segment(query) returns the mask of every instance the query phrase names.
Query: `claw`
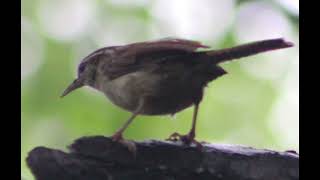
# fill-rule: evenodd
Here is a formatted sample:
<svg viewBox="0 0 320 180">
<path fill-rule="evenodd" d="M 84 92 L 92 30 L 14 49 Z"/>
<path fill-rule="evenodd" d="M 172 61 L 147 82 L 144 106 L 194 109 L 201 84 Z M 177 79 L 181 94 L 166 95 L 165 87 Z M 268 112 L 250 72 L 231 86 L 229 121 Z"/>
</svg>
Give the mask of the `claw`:
<svg viewBox="0 0 320 180">
<path fill-rule="evenodd" d="M 122 135 L 122 133 L 118 133 L 118 132 L 116 133 L 111 137 L 112 141 L 117 142 L 123 145 L 128 148 L 128 150 L 132 153 L 133 153 L 134 156 L 136 156 L 137 149 L 135 143 L 131 141 L 127 140 L 124 139 Z"/>
<path fill-rule="evenodd" d="M 177 140 L 181 139 L 182 135 L 179 135 L 181 134 L 174 132 L 176 133 L 171 134 L 167 139 L 164 140 L 171 141 L 179 141 Z"/>
<path fill-rule="evenodd" d="M 122 133 L 117 132 L 111 137 L 112 141 L 116 142 L 120 142 L 120 141 L 124 140 L 122 134 Z"/>
<path fill-rule="evenodd" d="M 177 134 L 176 132 L 171 135 L 166 140 L 170 141 L 174 141 L 175 142 L 180 140 L 181 141 L 185 144 L 189 145 L 193 143 L 195 144 L 197 149 L 201 150 L 203 148 L 202 144 L 194 139 L 194 135 L 193 137 L 192 134 L 182 135 L 178 133 Z"/>
</svg>

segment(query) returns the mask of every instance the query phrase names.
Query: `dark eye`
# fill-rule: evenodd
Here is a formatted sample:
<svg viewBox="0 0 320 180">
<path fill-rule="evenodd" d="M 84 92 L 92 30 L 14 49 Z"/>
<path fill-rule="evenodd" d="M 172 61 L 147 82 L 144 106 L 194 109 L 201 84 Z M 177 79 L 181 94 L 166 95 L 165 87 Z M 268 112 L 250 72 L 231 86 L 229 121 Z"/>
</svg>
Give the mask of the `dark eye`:
<svg viewBox="0 0 320 180">
<path fill-rule="evenodd" d="M 83 72 L 85 68 L 85 64 L 80 64 L 78 70 L 78 75 L 79 75 Z"/>
</svg>

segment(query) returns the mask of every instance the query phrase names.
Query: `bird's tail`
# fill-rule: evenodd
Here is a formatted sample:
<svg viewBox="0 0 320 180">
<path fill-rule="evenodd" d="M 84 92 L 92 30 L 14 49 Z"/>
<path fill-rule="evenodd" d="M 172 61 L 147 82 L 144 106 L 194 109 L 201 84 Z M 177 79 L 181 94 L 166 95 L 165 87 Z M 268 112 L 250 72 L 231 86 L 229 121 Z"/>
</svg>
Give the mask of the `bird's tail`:
<svg viewBox="0 0 320 180">
<path fill-rule="evenodd" d="M 284 48 L 288 48 L 293 46 L 293 43 L 285 41 L 284 39 L 280 38 L 276 39 L 273 39 L 258 41 L 242 45 L 220 50 L 214 50 L 208 51 L 207 50 L 206 55 L 210 56 L 210 59 L 214 59 L 214 60 L 216 64 L 231 60 L 249 56 L 268 51 L 280 49 Z"/>
</svg>

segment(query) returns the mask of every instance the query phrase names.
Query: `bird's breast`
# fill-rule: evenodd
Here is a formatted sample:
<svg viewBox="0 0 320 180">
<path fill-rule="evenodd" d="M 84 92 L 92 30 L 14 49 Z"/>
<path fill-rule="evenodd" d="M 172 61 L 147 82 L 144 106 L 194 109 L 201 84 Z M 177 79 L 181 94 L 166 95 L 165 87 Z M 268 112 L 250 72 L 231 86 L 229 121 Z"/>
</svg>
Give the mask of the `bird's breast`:
<svg viewBox="0 0 320 180">
<path fill-rule="evenodd" d="M 146 74 L 146 72 L 134 72 L 119 77 L 110 81 L 102 77 L 98 86 L 98 90 L 102 91 L 114 104 L 123 108 L 129 111 L 135 111 L 139 104 L 139 100 L 145 95 L 152 92 L 152 88 L 154 87 L 157 80 L 156 77 L 152 77 L 151 78 L 152 74 Z"/>
<path fill-rule="evenodd" d="M 97 81 L 98 82 L 97 89 L 103 92 L 114 104 L 132 112 L 136 110 L 138 106 L 141 99 L 144 98 L 144 107 L 140 113 L 141 114 L 151 115 L 172 114 L 192 105 L 196 93 L 193 89 L 192 86 L 188 80 L 188 78 L 183 78 L 187 80 L 185 81 L 178 80 L 179 76 L 173 77 L 150 72 L 140 72 L 136 72 L 127 74 L 115 79 L 110 81 L 102 78 Z"/>
</svg>

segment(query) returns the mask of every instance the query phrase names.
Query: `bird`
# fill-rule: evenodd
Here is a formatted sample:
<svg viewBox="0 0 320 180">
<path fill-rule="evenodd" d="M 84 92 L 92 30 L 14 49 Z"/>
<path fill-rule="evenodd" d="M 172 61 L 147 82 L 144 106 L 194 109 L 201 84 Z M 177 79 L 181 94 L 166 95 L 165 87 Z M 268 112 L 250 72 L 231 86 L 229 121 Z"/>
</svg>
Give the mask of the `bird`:
<svg viewBox="0 0 320 180">
<path fill-rule="evenodd" d="M 204 96 L 204 91 L 207 84 L 228 73 L 220 66 L 221 63 L 269 51 L 274 50 L 292 47 L 294 43 L 286 41 L 282 38 L 267 39 L 247 43 L 229 48 L 213 50 L 208 46 L 197 41 L 177 38 L 165 38 L 162 39 L 105 47 L 99 49 L 91 53 L 82 59 L 78 66 L 77 77 L 65 90 L 60 97 L 63 97 L 75 90 L 84 86 L 88 86 L 102 92 L 114 105 L 118 106 L 127 111 L 131 112 L 131 116 L 128 119 L 111 137 L 113 141 L 120 141 L 124 140 L 123 133 L 132 122 L 139 115 L 172 115 L 192 106 L 194 107 L 191 127 L 188 133 L 184 135 L 176 132 L 170 135 L 168 140 L 175 141 L 180 140 L 185 144 L 189 145 L 194 143 L 197 147 L 202 148 L 201 143 L 196 140 L 196 129 L 197 117 L 200 103 Z"/>
</svg>

